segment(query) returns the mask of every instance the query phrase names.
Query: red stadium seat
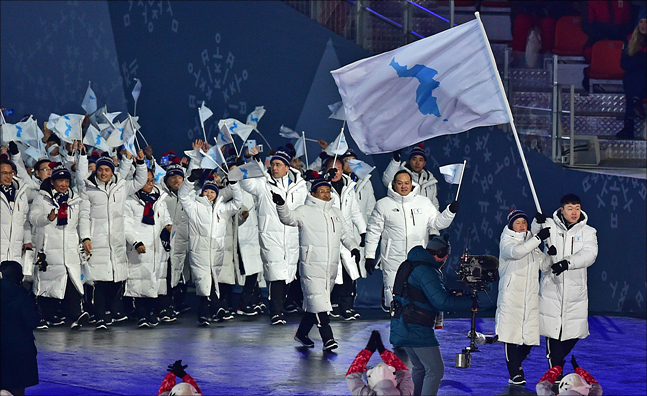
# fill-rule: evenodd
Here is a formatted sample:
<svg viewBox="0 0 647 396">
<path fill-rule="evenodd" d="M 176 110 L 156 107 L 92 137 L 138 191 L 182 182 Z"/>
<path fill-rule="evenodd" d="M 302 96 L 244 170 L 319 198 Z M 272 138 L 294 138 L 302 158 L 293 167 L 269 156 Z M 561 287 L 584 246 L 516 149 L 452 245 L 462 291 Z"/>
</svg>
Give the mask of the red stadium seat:
<svg viewBox="0 0 647 396">
<path fill-rule="evenodd" d="M 555 36 L 555 43 L 552 53 L 562 56 L 582 56 L 584 46 L 589 38 L 581 29 L 581 16 L 563 16 L 557 22 Z"/>
<path fill-rule="evenodd" d="M 603 40 L 596 42 L 593 46 L 591 64 L 590 68 L 588 72 L 591 79 L 600 79 L 615 80 L 622 79 L 625 73 L 621 66 L 621 58 L 623 45 L 623 41 L 611 40 Z"/>
</svg>

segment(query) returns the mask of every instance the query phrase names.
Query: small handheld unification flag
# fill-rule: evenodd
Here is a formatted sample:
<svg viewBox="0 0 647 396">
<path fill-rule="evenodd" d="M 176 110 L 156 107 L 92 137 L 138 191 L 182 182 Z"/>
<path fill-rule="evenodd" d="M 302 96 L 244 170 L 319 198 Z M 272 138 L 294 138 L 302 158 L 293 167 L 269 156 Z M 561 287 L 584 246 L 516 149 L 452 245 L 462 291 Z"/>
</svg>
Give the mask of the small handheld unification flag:
<svg viewBox="0 0 647 396">
<path fill-rule="evenodd" d="M 214 169 L 225 164 L 226 161 L 222 153 L 220 146 L 212 146 L 206 153 L 201 151 L 204 156 L 201 162 L 201 168 L 206 169 Z"/>
<path fill-rule="evenodd" d="M 136 78 L 133 79 L 137 82 L 136 83 L 133 89 L 132 94 L 133 98 L 136 103 L 140 95 L 142 85 L 140 80 Z"/>
<path fill-rule="evenodd" d="M 156 183 L 160 183 L 161 179 L 162 181 L 166 174 L 166 172 L 155 160 L 153 167 L 153 172 L 154 178 Z"/>
<path fill-rule="evenodd" d="M 107 144 L 111 147 L 117 147 L 123 144 L 128 141 L 132 138 L 134 139 L 135 133 L 132 125 L 129 119 L 127 117 L 126 119 L 116 124 L 114 129 L 110 127 L 111 131 L 112 130 L 107 140 Z"/>
<path fill-rule="evenodd" d="M 82 133 L 81 124 L 84 118 L 84 115 L 74 114 L 67 114 L 58 118 L 54 127 L 54 131 L 59 138 L 63 141 L 70 143 L 76 140 L 82 140 Z M 48 126 L 50 125 L 48 122 Z"/>
<path fill-rule="evenodd" d="M 332 113 L 328 118 L 340 120 L 344 121 L 346 120 L 346 116 L 344 108 L 343 103 L 344 102 L 340 101 L 335 103 L 334 104 L 328 105 L 328 107 Z"/>
<path fill-rule="evenodd" d="M 464 166 L 462 163 L 452 164 L 439 167 L 440 172 L 444 177 L 446 182 L 450 184 L 459 184 L 460 182 L 461 176 L 464 170 Z"/>
<path fill-rule="evenodd" d="M 305 140 L 305 136 L 303 133 L 302 136 L 294 143 L 294 147 L 296 152 L 295 157 L 296 158 L 303 156 L 306 154 Z"/>
<path fill-rule="evenodd" d="M 93 126 L 97 129 L 100 130 L 99 124 L 103 124 L 108 123 L 107 110 L 107 105 L 104 105 L 104 106 L 95 110 L 94 112 L 90 113 L 90 118 L 89 116 L 90 124 Z"/>
<path fill-rule="evenodd" d="M 247 140 L 249 136 L 254 129 L 254 126 L 245 124 L 233 118 L 228 119 L 220 120 L 218 125 L 221 130 L 224 124 L 227 128 L 230 134 L 235 134 L 239 136 L 243 141 L 243 142 Z M 232 139 L 231 144 L 233 141 L 233 137 Z"/>
<path fill-rule="evenodd" d="M 343 130 L 333 142 L 329 144 L 325 150 L 328 155 L 333 156 L 336 154 L 341 155 L 345 153 L 348 149 L 348 145 Z"/>
<path fill-rule="evenodd" d="M 257 127 L 258 121 L 262 118 L 266 111 L 263 106 L 257 106 L 253 112 L 248 115 L 246 124 L 255 127 L 253 128 Z"/>
<path fill-rule="evenodd" d="M 245 164 L 237 167 L 229 171 L 228 176 L 228 181 L 236 181 L 248 179 L 253 178 L 263 177 L 264 175 L 263 170 L 258 162 L 253 160 Z"/>
<path fill-rule="evenodd" d="M 17 141 L 26 141 L 39 139 L 39 132 L 41 133 L 36 121 L 31 116 L 25 121 L 14 124 L 6 123 L 2 125 L 2 139 L 4 142 Z"/>
<path fill-rule="evenodd" d="M 199 108 L 199 115 L 202 126 L 204 126 L 204 121 L 205 121 L 214 114 L 213 113 L 208 107 L 206 107 L 204 100 Z"/>
<path fill-rule="evenodd" d="M 370 174 L 375 167 L 370 165 L 363 161 L 355 159 L 348 160 L 348 165 L 353 172 L 358 178 L 363 179 Z"/>
<path fill-rule="evenodd" d="M 233 143 L 233 138 L 229 130 L 225 124 L 220 124 L 219 122 L 219 131 L 216 137 L 215 136 L 216 144 L 219 147 L 223 146 L 227 144 Z"/>
<path fill-rule="evenodd" d="M 301 137 L 298 133 L 291 129 L 282 125 L 280 129 L 279 135 L 284 138 L 291 139 L 297 139 Z"/>
<path fill-rule="evenodd" d="M 125 149 L 129 152 L 135 157 L 137 156 L 137 150 L 135 144 L 135 135 L 132 135 L 123 145 Z"/>
<path fill-rule="evenodd" d="M 97 109 L 97 98 L 93 90 L 92 90 L 90 82 L 89 83 L 81 106 L 85 110 L 87 114 L 93 114 Z"/>
<path fill-rule="evenodd" d="M 110 146 L 101 134 L 99 130 L 92 125 L 89 125 L 84 138 L 82 142 L 86 145 L 95 147 L 103 151 L 110 151 Z"/>
</svg>

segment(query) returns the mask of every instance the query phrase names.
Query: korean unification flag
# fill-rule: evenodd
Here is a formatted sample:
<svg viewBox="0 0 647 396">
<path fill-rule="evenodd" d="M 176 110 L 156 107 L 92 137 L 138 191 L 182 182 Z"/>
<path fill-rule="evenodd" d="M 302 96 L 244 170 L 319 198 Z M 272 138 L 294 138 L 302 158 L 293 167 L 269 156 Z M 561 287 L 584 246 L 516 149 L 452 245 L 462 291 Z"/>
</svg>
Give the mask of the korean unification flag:
<svg viewBox="0 0 647 396">
<path fill-rule="evenodd" d="M 223 125 L 227 128 L 230 134 L 234 134 L 239 136 L 243 141 L 243 142 L 247 140 L 249 136 L 254 129 L 254 126 L 248 125 L 241 122 L 232 118 L 221 120 L 219 122 L 219 128 L 222 129 Z M 233 137 L 232 140 L 230 143 L 233 142 Z"/>
<path fill-rule="evenodd" d="M 228 128 L 227 129 L 227 125 L 221 122 L 220 124 L 219 122 L 219 130 L 217 135 L 215 138 L 217 147 L 221 147 L 227 144 L 233 143 L 233 138 Z"/>
<path fill-rule="evenodd" d="M 201 168 L 206 169 L 214 169 L 220 166 L 224 166 L 226 161 L 223 155 L 221 150 L 221 146 L 216 145 L 211 147 L 206 153 L 201 150 L 201 153 L 205 156 L 201 161 Z"/>
<path fill-rule="evenodd" d="M 155 183 L 160 183 L 164 178 L 166 174 L 166 172 L 155 160 L 154 165 L 152 170 L 154 175 Z"/>
<path fill-rule="evenodd" d="M 331 110 L 331 114 L 328 118 L 340 120 L 346 120 L 346 117 L 342 101 L 332 104 L 327 106 Z"/>
<path fill-rule="evenodd" d="M 137 156 L 137 150 L 135 144 L 135 135 L 133 135 L 123 144 L 124 148 L 129 152 L 135 157 Z"/>
<path fill-rule="evenodd" d="M 248 179 L 253 178 L 264 177 L 264 173 L 263 170 L 258 162 L 253 160 L 245 164 L 237 167 L 231 170 L 228 174 L 228 179 L 231 181 L 236 181 Z"/>
<path fill-rule="evenodd" d="M 328 155 L 333 156 L 336 154 L 341 155 L 345 153 L 348 149 L 348 145 L 343 130 L 333 142 L 329 144 L 325 150 Z"/>
<path fill-rule="evenodd" d="M 258 123 L 266 111 L 263 106 L 257 106 L 253 112 L 248 115 L 246 124 L 252 126 L 256 128 Z"/>
<path fill-rule="evenodd" d="M 30 116 L 26 121 L 13 124 L 8 123 L 2 124 L 2 139 L 4 142 L 17 141 L 22 141 L 24 142 L 39 139 L 39 132 L 42 133 L 38 127 L 36 121 Z"/>
<path fill-rule="evenodd" d="M 363 179 L 370 174 L 375 167 L 370 165 L 363 161 L 355 159 L 349 159 L 348 162 L 349 167 L 358 178 Z"/>
<path fill-rule="evenodd" d="M 133 98 L 136 103 L 140 95 L 142 85 L 140 80 L 136 78 L 133 79 L 137 82 L 136 83 L 133 89 L 132 94 Z"/>
<path fill-rule="evenodd" d="M 488 41 L 479 19 L 472 21 L 385 53 L 361 60 L 331 72 L 341 95 L 350 133 L 362 151 L 368 154 L 392 152 L 436 136 L 459 133 L 477 127 L 510 123 L 511 119 L 508 115 L 506 98 L 501 88 L 500 78 L 494 64 Z"/>
<path fill-rule="evenodd" d="M 305 141 L 305 136 L 303 133 L 302 136 L 294 143 L 294 147 L 296 152 L 295 156 L 296 158 L 304 156 L 306 152 Z"/>
<path fill-rule="evenodd" d="M 291 129 L 282 125 L 280 129 L 279 135 L 284 138 L 291 139 L 298 139 L 302 136 L 298 134 L 298 133 Z"/>
<path fill-rule="evenodd" d="M 107 144 L 111 147 L 117 147 L 127 142 L 130 138 L 136 136 L 132 126 L 131 121 L 127 118 L 122 121 L 115 124 L 115 128 L 110 127 L 111 131 L 109 136 L 107 140 Z M 101 131 L 103 136 L 103 131 Z"/>
<path fill-rule="evenodd" d="M 89 118 L 90 122 L 96 129 L 101 130 L 100 124 L 108 124 L 112 122 L 112 120 L 121 112 L 113 113 L 107 113 L 107 105 L 102 106 L 104 107 L 99 108 L 90 114 Z"/>
<path fill-rule="evenodd" d="M 452 164 L 443 166 L 439 168 L 440 172 L 444 177 L 446 182 L 450 184 L 459 184 L 460 182 L 461 176 L 464 170 L 464 167 L 462 163 L 458 163 L 456 164 Z"/>
<path fill-rule="evenodd" d="M 207 107 L 206 106 L 204 100 L 199 108 L 199 115 L 202 126 L 204 127 L 204 123 L 207 119 L 213 115 L 213 112 Z"/>
<path fill-rule="evenodd" d="M 86 145 L 95 147 L 103 151 L 110 151 L 110 146 L 101 134 L 99 130 L 92 125 L 89 125 L 84 138 L 82 142 Z"/>
<path fill-rule="evenodd" d="M 65 142 L 71 143 L 76 140 L 82 140 L 82 133 L 81 124 L 84 118 L 84 115 L 74 114 L 67 114 L 62 116 L 57 119 L 53 130 L 60 139 Z M 49 122 L 48 125 L 49 128 Z"/>
<path fill-rule="evenodd" d="M 97 98 L 93 90 L 92 89 L 90 84 L 89 84 L 87 89 L 82 103 L 82 107 L 86 112 L 87 114 L 91 114 L 95 112 L 97 109 Z"/>
</svg>

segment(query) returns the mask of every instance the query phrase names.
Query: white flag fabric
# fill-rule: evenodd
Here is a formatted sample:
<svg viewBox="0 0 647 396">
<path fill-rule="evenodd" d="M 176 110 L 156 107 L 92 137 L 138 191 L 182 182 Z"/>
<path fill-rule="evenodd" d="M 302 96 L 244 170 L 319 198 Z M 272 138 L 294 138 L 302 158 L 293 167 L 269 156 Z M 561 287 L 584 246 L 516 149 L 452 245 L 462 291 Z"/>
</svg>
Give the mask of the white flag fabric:
<svg viewBox="0 0 647 396">
<path fill-rule="evenodd" d="M 101 134 L 99 130 L 92 125 L 89 125 L 84 138 L 82 142 L 86 145 L 95 147 L 103 151 L 110 151 L 110 146 Z"/>
<path fill-rule="evenodd" d="M 305 135 L 301 134 L 303 135 L 294 143 L 295 152 L 296 150 L 295 158 L 297 158 L 305 155 L 306 151 L 305 142 Z"/>
<path fill-rule="evenodd" d="M 216 144 L 219 147 L 223 146 L 227 144 L 233 143 L 233 137 L 232 137 L 230 132 L 226 125 L 223 123 L 224 124 L 219 123 L 219 131 L 216 137 L 215 136 Z"/>
<path fill-rule="evenodd" d="M 166 175 L 166 172 L 155 160 L 153 170 L 154 178 L 156 183 L 160 183 Z"/>
<path fill-rule="evenodd" d="M 49 125 L 48 129 L 53 130 L 55 126 L 57 121 L 61 116 L 57 114 L 53 113 L 51 113 L 47 122 L 48 127 Z"/>
<path fill-rule="evenodd" d="M 243 142 L 247 140 L 249 136 L 254 129 L 254 126 L 245 124 L 237 120 L 232 118 L 227 118 L 229 119 L 220 120 L 218 125 L 221 130 L 224 124 L 228 130 L 230 134 L 235 134 L 241 137 Z M 233 143 L 233 139 L 228 143 Z"/>
<path fill-rule="evenodd" d="M 137 82 L 136 83 L 133 89 L 132 94 L 133 98 L 136 103 L 140 95 L 142 85 L 140 80 L 136 78 L 133 79 Z"/>
<path fill-rule="evenodd" d="M 260 119 L 262 118 L 266 111 L 263 106 L 257 106 L 253 112 L 248 115 L 246 124 L 251 126 L 256 127 Z"/>
<path fill-rule="evenodd" d="M 450 184 L 459 184 L 460 182 L 461 176 L 464 170 L 464 167 L 462 163 L 455 164 L 451 164 L 439 167 L 440 172 L 444 177 L 446 182 Z"/>
<path fill-rule="evenodd" d="M 205 121 L 214 114 L 213 113 L 208 107 L 206 107 L 204 100 L 199 108 L 199 117 L 203 127 L 204 125 L 204 121 Z"/>
<path fill-rule="evenodd" d="M 17 123 L 16 124 L 6 123 L 2 125 L 2 139 L 4 142 L 37 140 L 39 137 L 39 129 L 35 120 L 30 116 L 26 121 Z"/>
<path fill-rule="evenodd" d="M 355 159 L 349 159 L 348 162 L 349 167 L 358 178 L 363 179 L 370 174 L 375 167 L 370 165 L 363 161 Z"/>
<path fill-rule="evenodd" d="M 123 147 L 135 157 L 137 156 L 137 150 L 135 144 L 135 135 L 133 135 L 124 143 Z"/>
<path fill-rule="evenodd" d="M 106 114 L 106 118 L 111 122 L 113 122 L 116 117 L 122 113 L 120 112 L 107 112 Z"/>
<path fill-rule="evenodd" d="M 343 103 L 344 102 L 340 101 L 330 105 L 328 105 L 328 107 L 332 113 L 328 118 L 340 120 L 346 120 L 346 115 L 344 110 Z"/>
<path fill-rule="evenodd" d="M 201 150 L 201 153 L 205 156 L 202 160 L 201 164 L 201 168 L 208 169 L 213 169 L 217 168 L 217 165 L 223 166 L 226 161 L 222 153 L 220 146 L 212 146 L 206 153 Z"/>
<path fill-rule="evenodd" d="M 297 139 L 301 137 L 298 133 L 291 129 L 282 125 L 280 129 L 279 135 L 284 138 L 293 139 L 291 138 Z"/>
<path fill-rule="evenodd" d="M 67 114 L 62 116 L 57 119 L 53 130 L 60 139 L 65 142 L 71 143 L 76 140 L 82 140 L 82 134 L 81 123 L 85 117 L 83 115 L 75 114 Z M 48 125 L 49 128 L 49 122 Z"/>
<path fill-rule="evenodd" d="M 333 156 L 336 154 L 341 155 L 345 153 L 348 149 L 348 145 L 343 130 L 333 142 L 329 144 L 325 150 L 328 155 Z"/>
<path fill-rule="evenodd" d="M 258 162 L 252 159 L 251 161 L 243 165 L 237 167 L 229 171 L 228 176 L 228 181 L 236 181 L 248 179 L 253 178 L 263 177 L 264 175 L 263 170 Z"/>
<path fill-rule="evenodd" d="M 91 125 L 93 125 L 96 129 L 101 130 L 100 126 L 99 128 L 99 124 L 101 124 L 108 123 L 107 110 L 107 105 L 104 105 L 104 106 L 95 110 L 94 112 L 90 113 L 90 117 L 89 118 Z"/>
<path fill-rule="evenodd" d="M 24 151 L 25 154 L 37 161 L 41 159 L 42 158 L 47 158 L 47 154 L 46 151 L 31 146 L 27 146 L 27 147 Z"/>
<path fill-rule="evenodd" d="M 127 118 L 122 121 L 115 124 L 115 129 L 110 128 L 112 130 L 107 140 L 107 144 L 111 147 L 117 147 L 125 143 L 135 136 L 135 132 L 129 119 Z"/>
<path fill-rule="evenodd" d="M 383 54 L 361 60 L 331 72 L 339 89 L 343 102 L 349 130 L 358 146 L 364 153 L 371 154 L 390 152 L 412 145 L 436 136 L 459 133 L 476 127 L 511 123 L 506 107 L 506 98 L 500 87 L 498 72 L 493 64 L 490 47 L 479 20 L 477 19 Z"/>
<path fill-rule="evenodd" d="M 95 112 L 97 109 L 97 98 L 93 90 L 92 89 L 90 84 L 89 84 L 87 89 L 81 106 L 85 110 L 87 114 L 91 114 Z"/>
</svg>

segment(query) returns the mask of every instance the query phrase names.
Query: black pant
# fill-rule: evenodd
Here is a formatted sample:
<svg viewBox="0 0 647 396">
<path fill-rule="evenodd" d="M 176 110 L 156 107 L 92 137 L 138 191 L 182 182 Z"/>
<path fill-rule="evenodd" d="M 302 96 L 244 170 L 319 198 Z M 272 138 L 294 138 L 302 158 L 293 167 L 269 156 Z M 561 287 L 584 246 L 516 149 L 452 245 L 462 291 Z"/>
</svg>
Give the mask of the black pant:
<svg viewBox="0 0 647 396">
<path fill-rule="evenodd" d="M 324 343 L 324 344 L 329 340 L 333 339 L 333 333 L 330 325 L 330 321 L 328 316 L 326 312 L 318 313 L 305 312 L 302 318 L 297 331 L 297 335 L 307 336 L 314 325 L 316 324 L 319 329 L 319 332 Z"/>
<path fill-rule="evenodd" d="M 570 353 L 575 345 L 580 339 L 559 340 L 546 337 L 546 350 L 549 363 L 549 367 L 551 368 L 557 365 L 564 367 L 565 361 L 566 356 Z"/>
<path fill-rule="evenodd" d="M 81 294 L 76 289 L 68 276 L 65 292 L 63 300 L 55 298 L 39 296 L 37 300 L 44 320 L 49 321 L 53 321 L 59 306 L 62 303 L 67 319 L 74 321 L 78 319 L 82 312 Z"/>
<path fill-rule="evenodd" d="M 335 284 L 332 291 L 331 296 L 331 300 L 332 304 L 337 304 L 341 312 L 348 310 L 353 309 L 356 289 L 356 283 L 353 281 L 342 264 L 342 274 L 343 282 L 341 285 Z"/>
<path fill-rule="evenodd" d="M 107 320 L 112 318 L 106 314 L 108 306 L 113 309 L 114 302 L 116 299 L 122 286 L 122 282 L 102 281 L 95 281 L 94 290 L 93 302 L 97 318 Z"/>
<path fill-rule="evenodd" d="M 296 279 L 292 281 L 289 285 L 287 292 L 287 297 L 285 302 L 288 304 L 293 304 L 297 307 L 303 307 L 303 293 L 301 288 L 300 275 L 297 267 Z"/>
<path fill-rule="evenodd" d="M 258 284 L 258 274 L 254 274 L 245 277 L 245 283 L 242 288 L 241 295 L 240 293 L 239 307 L 242 308 L 252 305 L 252 300 L 253 300 L 256 287 Z"/>
<path fill-rule="evenodd" d="M 157 300 L 156 298 L 145 298 L 147 297 L 141 298 L 139 297 L 134 299 L 135 301 L 135 312 L 138 319 L 147 318 L 153 314 Z"/>
<path fill-rule="evenodd" d="M 282 280 L 276 281 L 270 281 L 269 294 L 270 303 L 269 305 L 270 315 L 280 314 L 284 312 L 284 304 L 286 297 L 287 290 L 287 286 L 286 282 Z"/>
<path fill-rule="evenodd" d="M 218 283 L 220 297 L 216 299 L 211 302 L 212 310 L 211 315 L 216 314 L 217 310 L 221 308 L 227 310 L 231 307 L 231 299 L 233 292 L 233 285 L 222 283 Z"/>
<path fill-rule="evenodd" d="M 197 314 L 199 319 L 202 317 L 208 318 L 216 313 L 218 306 L 218 297 L 215 291 L 215 283 L 212 282 L 211 290 L 209 296 L 199 296 L 199 305 Z"/>
<path fill-rule="evenodd" d="M 528 345 L 520 345 L 508 343 L 505 343 L 506 364 L 511 378 L 523 372 L 521 367 L 522 363 L 531 351 L 532 346 Z"/>
</svg>

